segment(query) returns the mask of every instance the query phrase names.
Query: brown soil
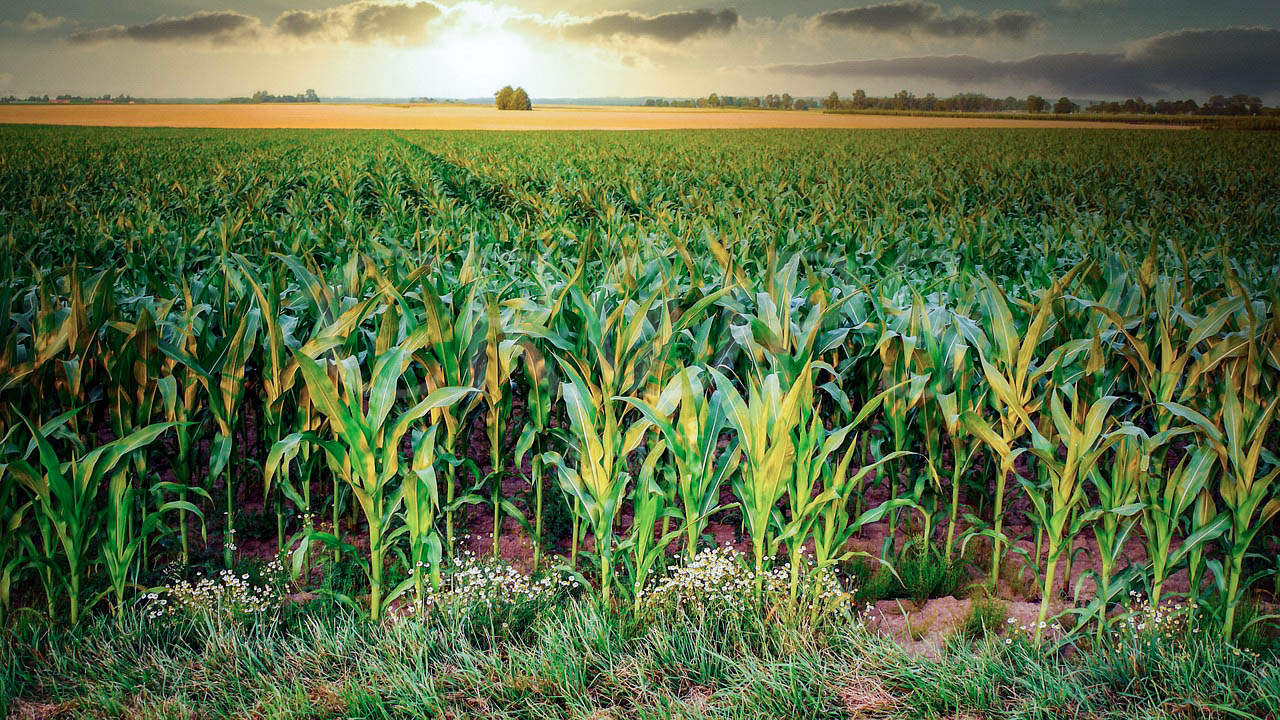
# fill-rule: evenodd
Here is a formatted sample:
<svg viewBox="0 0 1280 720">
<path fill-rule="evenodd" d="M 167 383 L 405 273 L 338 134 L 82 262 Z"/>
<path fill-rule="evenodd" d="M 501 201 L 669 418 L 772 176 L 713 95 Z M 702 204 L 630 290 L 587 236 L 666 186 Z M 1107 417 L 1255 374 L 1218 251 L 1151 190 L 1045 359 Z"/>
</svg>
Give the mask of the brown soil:
<svg viewBox="0 0 1280 720">
<path fill-rule="evenodd" d="M 0 123 L 146 127 L 384 129 L 481 130 L 637 130 L 662 129 L 823 128 L 873 129 L 897 128 L 1126 128 L 1177 129 L 1171 125 L 1144 125 L 1127 123 L 912 116 L 852 115 L 758 110 L 579 106 L 541 106 L 530 112 L 506 112 L 479 105 L 422 105 L 312 104 L 209 105 L 197 104 L 85 105 L 0 105 Z"/>
</svg>

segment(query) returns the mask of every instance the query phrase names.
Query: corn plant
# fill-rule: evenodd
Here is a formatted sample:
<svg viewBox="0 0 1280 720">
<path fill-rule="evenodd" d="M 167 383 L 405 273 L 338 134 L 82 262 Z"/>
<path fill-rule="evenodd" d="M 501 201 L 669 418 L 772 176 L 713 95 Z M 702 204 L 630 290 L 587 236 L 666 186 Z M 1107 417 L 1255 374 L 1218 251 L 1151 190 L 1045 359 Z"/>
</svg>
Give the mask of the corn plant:
<svg viewBox="0 0 1280 720">
<path fill-rule="evenodd" d="M 477 300 L 478 287 L 473 281 L 461 282 L 449 292 L 442 287 L 443 279 L 423 279 L 421 287 L 422 319 L 411 331 L 406 341 L 414 350 L 413 358 L 422 368 L 424 382 L 429 392 L 446 387 L 480 387 L 486 340 L 481 303 Z M 445 404 L 434 409 L 433 424 L 443 424 L 443 431 L 437 438 L 437 451 L 445 456 L 445 550 L 451 554 L 454 547 L 455 513 L 463 499 L 457 496 L 457 443 L 465 420 L 482 399 L 482 395 L 478 393 L 457 402 Z M 416 317 L 417 312 L 405 312 L 407 318 Z"/>
<path fill-rule="evenodd" d="M 18 482 L 16 474 L 8 472 L 7 463 L 0 463 L 0 530 L 4 530 L 0 535 L 0 611 L 6 617 L 11 610 L 10 593 L 14 580 L 20 577 L 24 565 L 23 542 L 26 538 L 23 528 L 26 513 L 31 507 L 31 500 L 18 501 Z"/>
<path fill-rule="evenodd" d="M 185 500 L 173 500 L 162 503 L 154 509 L 148 507 L 145 500 L 147 494 L 158 497 L 167 492 L 181 493 L 184 497 L 189 491 L 210 499 L 201 487 L 192 488 L 173 482 L 158 482 L 149 487 L 145 495 L 129 479 L 126 473 L 117 470 L 110 475 L 105 512 L 105 543 L 102 547 L 101 558 L 106 569 L 117 617 L 122 617 L 125 608 L 126 588 L 137 575 L 147 543 L 160 524 L 165 513 L 188 513 L 200 520 L 203 529 L 203 513 L 193 504 Z M 134 507 L 141 507 L 140 517 L 135 517 Z M 169 426 L 162 425 L 161 433 Z"/>
<path fill-rule="evenodd" d="M 246 365 L 256 343 L 260 312 L 256 309 L 250 309 L 247 299 L 237 306 L 233 317 L 239 318 L 234 330 L 211 347 L 212 364 L 205 364 L 176 346 L 161 344 L 161 350 L 195 374 L 205 388 L 210 413 L 215 421 L 217 430 L 210 447 L 209 479 L 223 475 L 225 488 L 225 522 L 223 556 L 225 567 L 230 568 L 233 563 L 235 550 L 235 491 L 231 460 L 234 433 L 241 403 L 245 394 Z"/>
<path fill-rule="evenodd" d="M 408 581 L 415 587 L 415 599 L 419 615 L 423 614 L 425 597 L 424 574 L 428 575 L 431 588 L 438 591 L 441 581 L 441 567 L 443 560 L 443 547 L 436 526 L 436 520 L 441 506 L 435 469 L 435 437 L 438 426 L 433 425 L 427 432 L 415 431 L 413 441 L 413 459 L 403 481 L 403 491 L 405 507 L 405 525 L 408 532 L 410 569 Z"/>
<path fill-rule="evenodd" d="M 793 432 L 801 421 L 801 408 L 812 399 L 812 379 L 807 365 L 793 385 L 783 390 L 779 374 L 770 374 L 761 381 L 751 380 L 745 402 L 728 378 L 713 367 L 709 370 L 725 403 L 729 425 L 734 431 L 743 454 L 742 474 L 732 485 L 740 501 L 747 530 L 751 537 L 755 570 L 757 600 L 762 597 L 765 560 L 776 554 L 781 539 L 776 529 L 779 522 L 777 504 L 788 491 L 797 452 Z"/>
<path fill-rule="evenodd" d="M 893 443 L 893 452 L 903 454 L 910 441 L 913 416 L 924 403 L 925 391 L 932 372 L 922 338 L 926 326 L 924 302 L 918 293 L 912 291 L 909 308 L 899 308 L 893 299 L 885 297 L 880 298 L 881 318 L 880 322 L 881 334 L 876 346 L 882 369 L 882 384 L 894 388 L 884 402 L 884 414 Z M 923 483 L 918 483 L 909 477 L 901 478 L 907 467 L 899 460 L 892 465 L 894 470 L 889 477 L 890 499 L 896 499 L 900 493 L 899 482 L 903 482 L 908 490 L 923 490 Z M 892 547 L 896 533 L 898 513 L 890 513 L 890 525 L 887 547 Z M 936 439 L 936 428 L 930 428 L 927 421 L 934 416 L 925 413 L 926 444 L 932 446 Z M 919 502 L 919 491 L 912 493 L 914 501 Z M 926 542 L 932 541 L 926 535 Z"/>
<path fill-rule="evenodd" d="M 266 432 L 265 444 L 268 449 L 281 439 L 286 429 L 286 405 L 297 376 L 290 354 L 290 349 L 281 316 L 283 308 L 279 275 L 271 274 L 265 283 L 244 256 L 236 255 L 234 261 L 251 288 L 258 305 L 264 336 L 262 351 L 264 366 L 261 370 L 263 422 Z M 285 543 L 285 525 L 283 501 L 285 483 L 276 485 L 275 493 L 267 490 L 273 501 L 277 519 L 277 552 L 283 551 Z"/>
<path fill-rule="evenodd" d="M 852 557 L 854 553 L 839 553 L 843 543 L 863 526 L 903 507 L 922 510 L 911 498 L 893 498 L 863 513 L 851 523 L 847 515 L 848 491 L 881 465 L 896 461 L 910 452 L 895 451 L 862 468 L 851 479 L 846 476 L 857 436 L 833 469 L 832 458 L 855 427 L 880 407 L 897 387 L 892 387 L 879 394 L 865 404 L 851 423 L 829 432 L 825 427 L 817 410 L 801 410 L 802 418 L 794 430 L 794 465 L 786 492 L 789 513 L 785 519 L 780 518 L 777 542 L 786 544 L 790 567 L 789 600 L 794 610 L 798 597 L 799 581 L 803 563 L 802 551 L 811 540 L 815 546 L 816 569 L 825 570 L 835 563 Z"/>
<path fill-rule="evenodd" d="M 1280 508 L 1280 500 L 1272 497 L 1273 486 L 1280 475 L 1280 464 L 1266 458 L 1264 452 L 1268 432 L 1280 401 L 1280 397 L 1273 397 L 1265 406 L 1237 368 L 1237 372 L 1225 373 L 1218 386 L 1218 395 L 1221 402 L 1220 424 L 1190 408 L 1176 403 L 1164 403 L 1167 409 L 1194 424 L 1207 444 L 1217 454 L 1220 474 L 1219 489 L 1229 521 L 1223 536 L 1227 544 L 1226 568 L 1215 560 L 1208 561 L 1218 577 L 1223 608 L 1223 633 L 1229 639 L 1233 637 L 1235 613 L 1242 596 L 1251 582 L 1244 578 L 1243 561 L 1254 540 Z M 1196 530 L 1202 533 L 1212 522 Z"/>
<path fill-rule="evenodd" d="M 1202 500 L 1206 495 L 1217 458 L 1208 447 L 1192 446 L 1172 470 L 1165 473 L 1148 472 L 1138 487 L 1142 502 L 1141 522 L 1150 565 L 1150 598 L 1153 605 L 1158 605 L 1163 597 L 1163 587 L 1169 576 L 1183 563 L 1202 552 L 1204 546 L 1216 539 L 1227 529 L 1229 517 L 1213 510 L 1206 517 Z M 1199 593 L 1198 572 L 1188 572 L 1193 580 L 1192 595 Z M 1175 538 L 1184 525 L 1191 529 L 1175 548 Z"/>
<path fill-rule="evenodd" d="M 387 604 L 396 599 L 396 592 L 384 596 L 383 576 L 388 543 L 393 538 L 395 517 L 405 492 L 395 481 L 399 478 L 401 443 L 407 432 L 432 410 L 461 401 L 477 389 L 452 387 L 438 388 L 421 401 L 392 418 L 397 389 L 411 356 L 409 347 L 401 344 L 377 359 L 367 384 L 353 356 L 339 361 L 337 382 L 315 360 L 295 351 L 294 356 L 317 410 L 324 414 L 329 424 L 329 439 L 312 433 L 293 433 L 273 446 L 266 466 L 274 470 L 291 447 L 303 442 L 314 443 L 324 451 L 330 470 L 348 484 L 368 525 L 369 546 L 368 558 L 360 563 L 370 585 L 369 615 L 374 620 L 379 619 Z M 319 540 L 333 546 L 341 546 L 341 540 L 330 533 L 314 533 Z"/>
<path fill-rule="evenodd" d="M 637 398 L 623 398 L 642 412 L 645 423 L 650 423 L 658 429 L 675 469 L 675 494 L 680 504 L 679 510 L 684 526 L 684 549 L 687 560 L 692 560 L 697 555 L 699 542 L 705 532 L 709 517 L 714 511 L 727 509 L 719 506 L 720 489 L 728 478 L 733 475 L 741 459 L 741 452 L 737 443 L 724 449 L 718 447 L 721 435 L 727 425 L 723 395 L 716 392 L 708 399 L 699 377 L 700 369 L 692 366 L 677 374 L 663 391 L 656 406 Z"/>
<path fill-rule="evenodd" d="M 1015 461 L 1026 450 L 1015 447 L 1015 443 L 1035 426 L 1030 416 L 1041 408 L 1045 399 L 1038 393 L 1037 380 L 1052 369 L 1068 348 L 1060 347 L 1047 355 L 1039 365 L 1033 365 L 1037 347 L 1049 324 L 1054 301 L 1081 268 L 1077 267 L 1053 283 L 1031 310 L 1029 323 L 1023 332 L 1019 332 L 1002 291 L 988 278 L 984 278 L 985 289 L 981 296 L 986 322 L 980 333 L 972 333 L 971 342 L 979 349 L 979 360 L 989 389 L 988 400 L 994 411 L 998 432 L 978 412 L 968 411 L 961 416 L 965 429 L 990 447 L 998 461 L 991 529 L 985 532 L 993 542 L 990 581 L 993 587 L 998 583 L 1003 546 L 1009 542 L 1002 532 L 1006 481 L 1011 475 L 1016 477 Z"/>
<path fill-rule="evenodd" d="M 657 535 L 658 522 L 673 513 L 673 509 L 666 506 L 666 495 L 654 477 L 656 468 L 666 448 L 661 439 L 650 448 L 641 466 L 632 495 L 633 520 L 626 536 L 619 544 L 617 549 L 628 569 L 634 605 L 633 609 L 638 610 L 643 597 L 641 593 L 657 564 L 665 555 L 667 547 L 684 531 L 682 527 Z"/>
<path fill-rule="evenodd" d="M 567 381 L 562 384 L 560 392 L 569 420 L 577 466 L 570 467 L 559 453 L 547 452 L 545 463 L 557 470 L 562 490 L 575 501 L 575 510 L 586 523 L 593 535 L 600 580 L 602 603 L 607 607 L 611 601 L 614 564 L 614 524 L 626 496 L 629 477 L 626 468 L 626 459 L 640 444 L 646 428 L 637 424 L 628 429 L 620 427 L 612 399 L 604 397 L 600 389 L 592 386 L 569 364 L 564 364 Z"/>
<path fill-rule="evenodd" d="M 1033 509 L 1033 513 L 1047 540 L 1047 554 L 1036 633 L 1036 640 L 1040 639 L 1050 603 L 1056 594 L 1056 568 L 1063 552 L 1070 552 L 1072 542 L 1085 523 L 1095 521 L 1102 512 L 1095 510 L 1075 515 L 1087 500 L 1084 491 L 1084 480 L 1093 472 L 1103 454 L 1126 433 L 1131 432 L 1128 428 L 1108 430 L 1108 411 L 1118 398 L 1106 395 L 1091 405 L 1078 399 L 1073 387 L 1071 393 L 1069 410 L 1063 402 L 1064 391 L 1059 390 L 1051 396 L 1049 411 L 1052 421 L 1053 436 L 1047 437 L 1033 427 L 1033 453 L 1047 469 L 1050 477 L 1049 487 L 1045 488 L 1025 478 L 1019 478 Z M 1060 456 L 1059 446 L 1065 446 L 1065 456 Z"/>
<path fill-rule="evenodd" d="M 554 386 L 553 363 L 548 363 L 545 355 L 529 340 L 524 340 L 519 356 L 522 360 L 523 373 L 528 389 L 525 400 L 525 423 L 514 449 L 514 466 L 519 468 L 526 453 L 530 454 L 530 481 L 535 492 L 533 534 L 533 567 L 539 568 L 544 537 L 543 532 L 544 467 L 543 456 L 555 391 Z"/>
<path fill-rule="evenodd" d="M 486 405 L 485 425 L 490 454 L 490 471 L 485 480 L 490 486 L 489 503 L 492 510 L 492 553 L 495 558 L 499 556 L 499 541 L 501 533 L 503 511 L 527 525 L 523 513 L 509 500 L 503 498 L 503 481 L 506 476 L 507 451 L 505 444 L 507 427 L 510 419 L 512 400 L 511 380 L 517 358 L 524 346 L 515 338 L 508 337 L 504 329 L 506 324 L 500 314 L 497 299 L 491 298 L 486 302 L 487 330 L 485 345 L 485 368 L 483 382 L 483 395 Z"/>
<path fill-rule="evenodd" d="M 56 581 L 66 589 L 71 623 L 77 623 L 83 609 L 81 592 L 92 550 L 98 546 L 105 521 L 100 494 L 104 479 L 110 476 L 121 463 L 127 463 L 133 454 L 153 441 L 173 425 L 166 423 L 155 423 L 138 429 L 126 436 L 89 450 L 77 442 L 65 462 L 46 437 L 54 428 L 47 424 L 39 428 L 24 416 L 20 416 L 30 431 L 38 452 L 39 470 L 23 459 L 10 462 L 8 468 L 34 497 L 33 503 L 43 523 L 51 529 L 56 546 L 47 542 L 41 547 L 42 559 L 51 569 L 61 562 L 66 564 Z M 127 508 L 119 507 L 120 512 L 127 512 Z"/>
<path fill-rule="evenodd" d="M 160 377 L 157 384 L 165 421 L 173 423 L 176 451 L 169 459 L 179 485 L 178 499 L 185 502 L 189 490 L 195 483 L 195 443 L 199 424 L 196 419 L 201 409 L 199 392 L 201 385 L 196 374 L 167 353 L 163 359 Z M 206 304 L 196 304 L 188 282 L 183 282 L 183 296 L 185 309 L 179 317 L 164 323 L 171 329 L 169 338 L 161 341 L 162 348 L 166 343 L 179 349 L 189 357 L 195 354 L 195 325 L 205 321 L 200 317 L 212 309 Z M 184 566 L 189 563 L 190 551 L 187 523 L 183 522 L 180 528 L 181 561 Z"/>
</svg>

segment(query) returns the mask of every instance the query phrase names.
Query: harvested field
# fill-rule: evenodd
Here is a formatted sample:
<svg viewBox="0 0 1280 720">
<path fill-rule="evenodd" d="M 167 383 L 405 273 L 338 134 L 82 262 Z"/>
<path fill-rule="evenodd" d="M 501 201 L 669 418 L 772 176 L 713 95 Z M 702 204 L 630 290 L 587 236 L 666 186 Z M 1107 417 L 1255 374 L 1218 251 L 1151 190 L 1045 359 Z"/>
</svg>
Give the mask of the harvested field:
<svg viewBox="0 0 1280 720">
<path fill-rule="evenodd" d="M 208 105 L 200 104 L 90 105 L 0 105 L 0 123 L 137 127 L 369 129 L 415 130 L 600 130 L 814 128 L 880 129 L 899 128 L 1132 128 L 1189 129 L 1181 126 L 1113 122 L 1033 121 L 996 118 L 852 115 L 756 110 L 580 106 L 540 106 L 530 112 L 505 112 L 479 105 L 391 104 L 309 104 Z"/>
</svg>

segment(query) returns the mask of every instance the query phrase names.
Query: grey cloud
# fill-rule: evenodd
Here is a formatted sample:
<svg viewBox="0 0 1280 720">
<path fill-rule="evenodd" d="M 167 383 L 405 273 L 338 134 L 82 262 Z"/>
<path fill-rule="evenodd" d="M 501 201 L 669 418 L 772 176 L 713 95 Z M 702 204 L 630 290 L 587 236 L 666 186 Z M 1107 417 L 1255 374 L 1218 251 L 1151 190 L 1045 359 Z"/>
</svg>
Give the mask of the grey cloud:
<svg viewBox="0 0 1280 720">
<path fill-rule="evenodd" d="M 21 23 L 22 31 L 30 33 L 39 32 L 52 29 L 64 24 L 66 22 L 66 18 L 59 16 L 48 16 L 36 11 L 30 11 L 24 18 Z"/>
<path fill-rule="evenodd" d="M 816 64 L 786 64 L 767 67 L 770 72 L 819 77 L 878 77 L 932 79 L 963 86 L 1005 81 L 1043 84 L 1061 92 L 1115 96 L 1148 95 L 1174 91 L 1274 93 L 1280 90 L 1280 29 L 1257 27 L 1236 27 L 1218 30 L 1186 29 L 1132 42 L 1123 53 L 1075 53 L 1040 55 L 1018 60 L 989 60 L 965 55 L 912 57 L 842 61 Z"/>
<path fill-rule="evenodd" d="M 1175 86 L 1182 83 L 1202 90 L 1262 92 L 1280 90 L 1280 29 L 1263 27 L 1236 27 L 1216 30 L 1194 29 L 1166 33 L 1132 43 L 1126 48 L 1126 63 L 1146 69 L 1154 85 Z"/>
<path fill-rule="evenodd" d="M 877 33 L 893 33 L 944 38 L 980 38 L 999 37 L 1011 39 L 1022 39 L 1042 24 L 1040 17 L 1030 12 L 1011 10 L 997 10 L 985 16 L 964 8 L 958 8 L 946 13 L 939 4 L 920 0 L 904 0 L 859 7 L 833 10 L 818 14 L 814 19 L 819 28 Z"/>
<path fill-rule="evenodd" d="M 716 11 L 701 9 L 669 12 L 648 16 L 628 11 L 612 12 L 566 24 L 561 28 L 567 37 L 580 40 L 602 39 L 618 36 L 641 37 L 668 43 L 676 43 L 702 35 L 728 33 L 738 25 L 740 17 L 734 9 Z"/>
<path fill-rule="evenodd" d="M 251 43 L 273 37 L 303 42 L 347 42 L 361 44 L 385 42 L 405 44 L 425 43 L 430 37 L 429 24 L 444 14 L 441 6 L 429 1 L 389 3 L 358 0 L 343 5 L 312 11 L 297 10 L 285 12 L 269 27 L 258 18 L 233 11 L 202 11 L 180 17 L 163 17 L 152 22 L 133 26 L 115 25 L 69 34 L 66 39 L 73 44 L 86 45 L 122 41 L 150 43 L 203 44 L 225 46 Z"/>
<path fill-rule="evenodd" d="M 1091 7 L 1096 7 L 1113 5 L 1117 5 L 1123 0 L 1057 0 L 1056 5 L 1063 9 L 1076 11 Z"/>
<path fill-rule="evenodd" d="M 67 18 L 60 16 L 49 16 L 37 11 L 30 11 L 20 20 L 0 20 L 0 32 L 6 33 L 19 32 L 26 34 L 43 34 L 67 24 Z"/>
<path fill-rule="evenodd" d="M 356 43 L 395 42 L 405 44 L 421 43 L 429 39 L 429 24 L 442 15 L 442 7 L 432 2 L 414 2 L 385 4 L 362 0 L 335 7 L 313 11 L 292 11 L 284 13 L 277 19 L 274 27 L 281 35 L 300 40 L 345 40 Z"/>
<path fill-rule="evenodd" d="M 261 23 L 257 18 L 233 11 L 200 11 L 188 16 L 176 17 L 163 17 L 149 23 L 128 26 L 120 25 L 108 26 L 71 34 L 66 38 L 73 44 L 85 45 L 128 40 L 146 43 L 180 43 L 203 42 L 213 45 L 229 45 L 248 41 L 258 38 L 262 31 Z"/>
</svg>

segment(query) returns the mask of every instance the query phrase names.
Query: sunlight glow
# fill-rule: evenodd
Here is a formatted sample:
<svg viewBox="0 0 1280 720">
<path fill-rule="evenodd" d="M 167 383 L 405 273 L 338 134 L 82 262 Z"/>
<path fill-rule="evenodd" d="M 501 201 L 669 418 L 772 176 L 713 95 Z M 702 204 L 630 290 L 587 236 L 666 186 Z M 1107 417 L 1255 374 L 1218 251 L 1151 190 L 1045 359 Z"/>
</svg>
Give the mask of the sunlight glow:
<svg viewBox="0 0 1280 720">
<path fill-rule="evenodd" d="M 413 60 L 405 64 L 403 71 L 406 80 L 430 78 L 430 85 L 443 95 L 473 95 L 493 92 L 507 84 L 529 84 L 537 79 L 542 60 L 522 35 L 502 27 L 512 10 L 485 3 L 464 3 L 454 7 L 455 19 L 429 48 L 409 53 Z"/>
</svg>

